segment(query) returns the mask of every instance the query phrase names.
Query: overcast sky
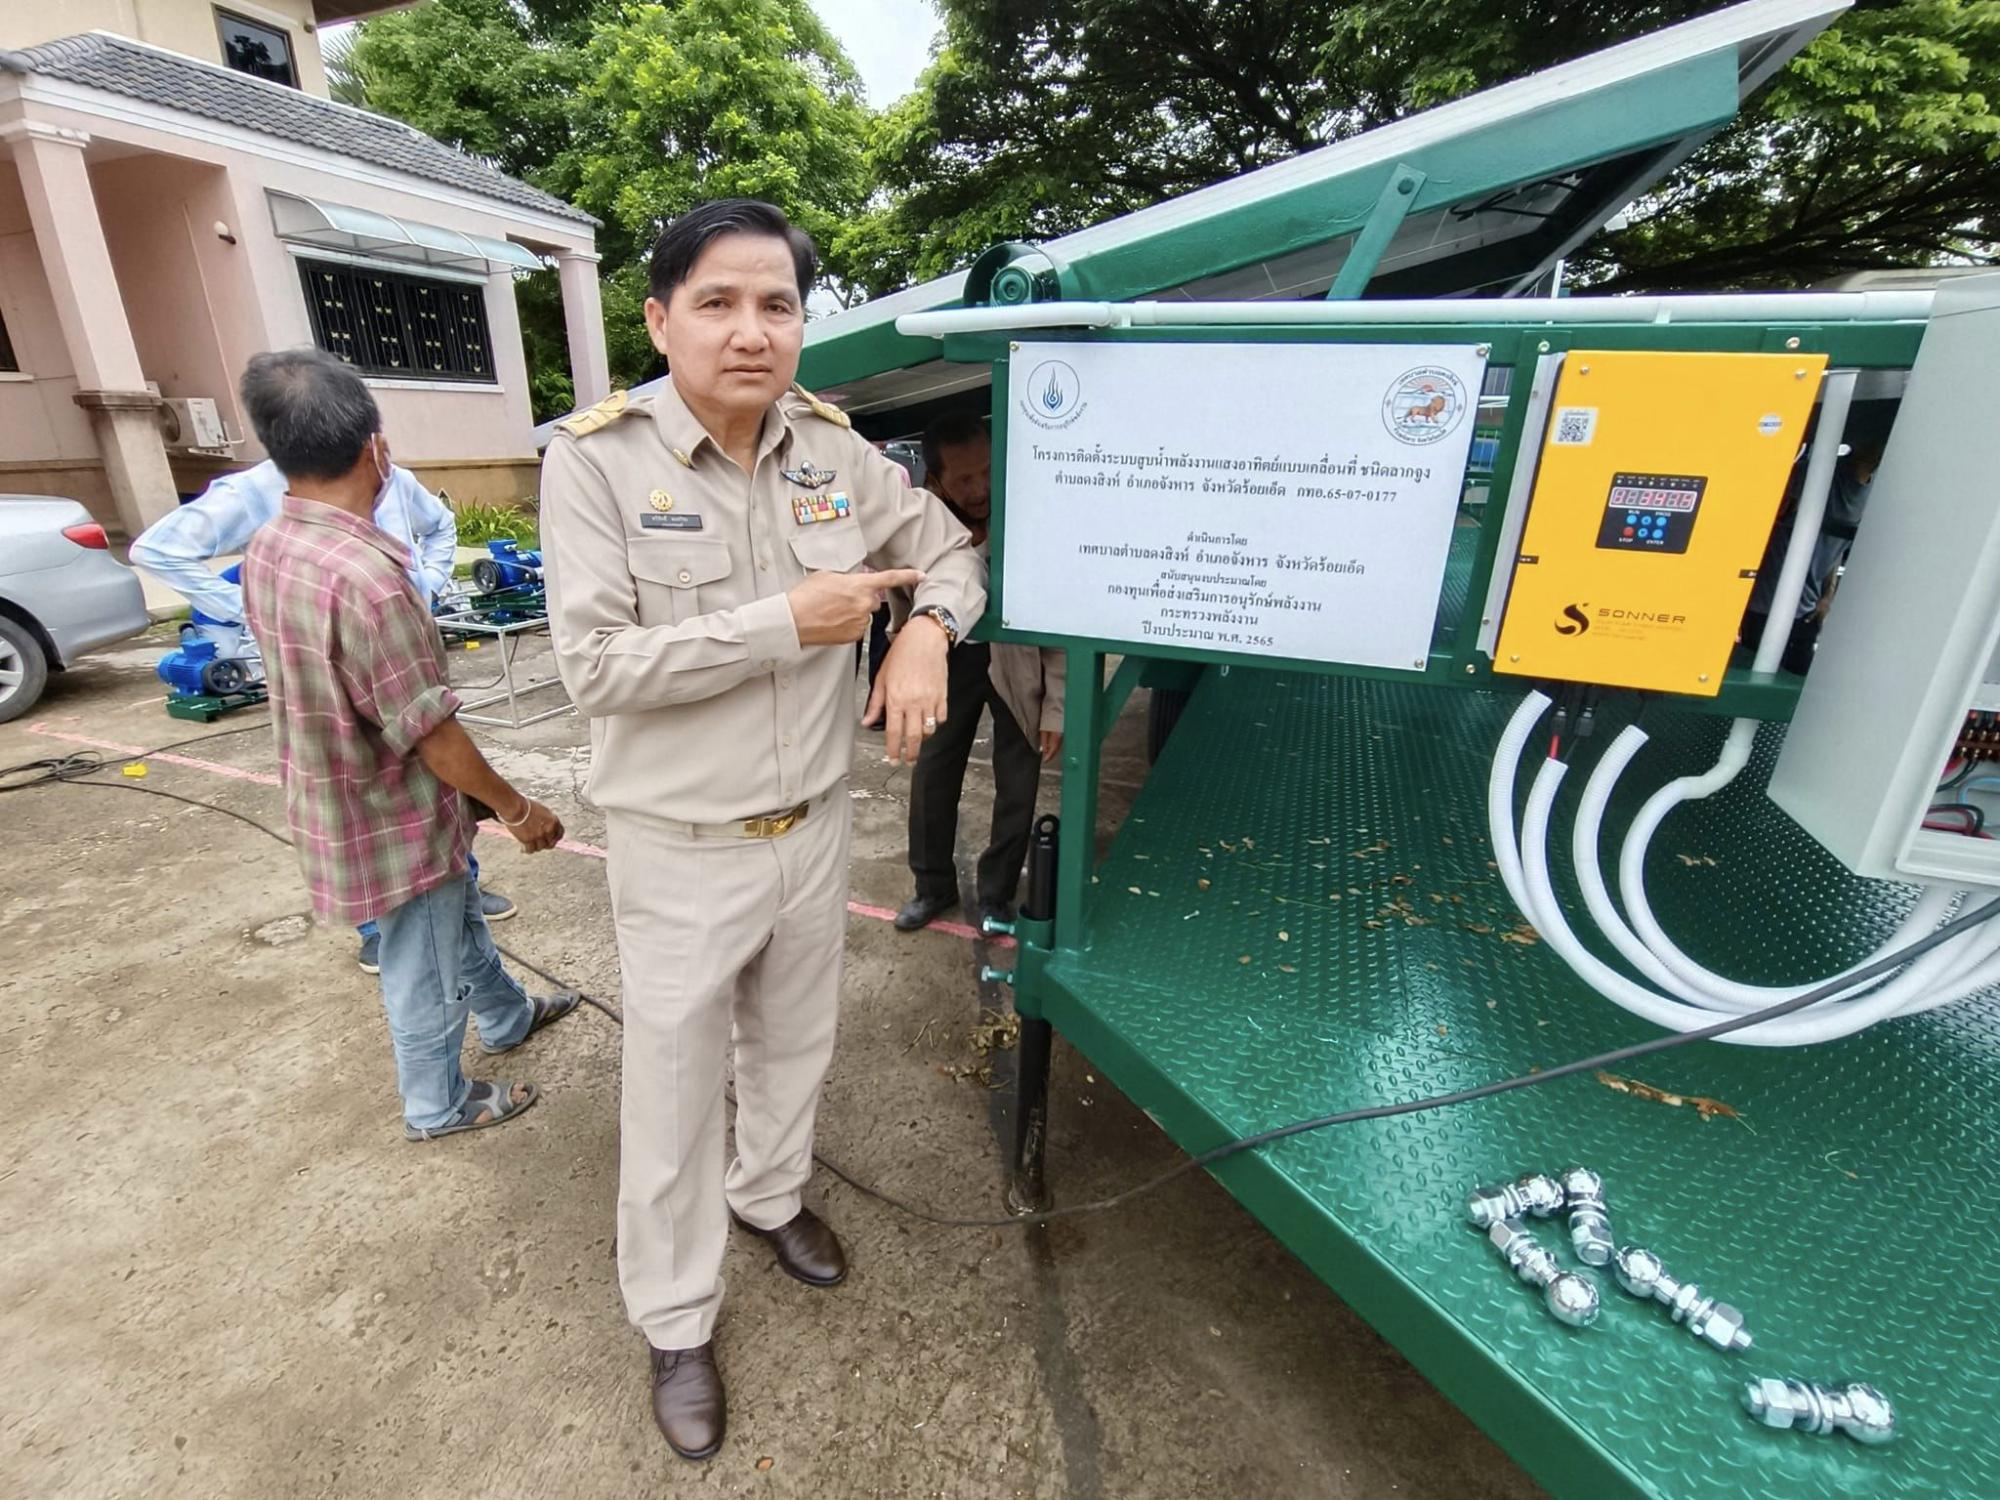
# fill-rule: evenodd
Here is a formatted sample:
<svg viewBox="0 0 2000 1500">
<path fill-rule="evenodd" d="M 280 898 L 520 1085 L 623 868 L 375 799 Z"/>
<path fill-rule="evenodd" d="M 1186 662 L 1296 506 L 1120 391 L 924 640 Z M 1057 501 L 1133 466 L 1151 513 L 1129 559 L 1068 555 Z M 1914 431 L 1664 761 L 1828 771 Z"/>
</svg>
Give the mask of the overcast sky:
<svg viewBox="0 0 2000 1500">
<path fill-rule="evenodd" d="M 928 0 L 811 0 L 815 8 L 846 49 L 861 74 L 871 106 L 883 108 L 913 88 L 917 76 L 929 60 L 929 49 L 939 26 L 937 15 Z"/>
</svg>

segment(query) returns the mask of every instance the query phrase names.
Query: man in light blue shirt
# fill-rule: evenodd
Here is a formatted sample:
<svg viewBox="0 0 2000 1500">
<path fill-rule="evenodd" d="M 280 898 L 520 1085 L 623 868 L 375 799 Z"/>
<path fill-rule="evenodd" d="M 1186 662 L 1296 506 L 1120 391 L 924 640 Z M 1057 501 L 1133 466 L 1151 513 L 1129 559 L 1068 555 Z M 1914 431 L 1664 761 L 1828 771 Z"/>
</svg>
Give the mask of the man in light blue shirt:
<svg viewBox="0 0 2000 1500">
<path fill-rule="evenodd" d="M 193 607 L 216 621 L 239 623 L 243 620 L 241 588 L 212 571 L 208 564 L 214 557 L 242 552 L 254 534 L 279 514 L 286 485 L 276 465 L 268 460 L 249 469 L 217 477 L 198 498 L 155 521 L 132 545 L 129 559 L 183 596 Z M 402 466 L 390 465 L 390 478 L 377 502 L 374 521 L 380 529 L 408 546 L 413 560 L 409 576 L 428 606 L 452 581 L 457 529 L 452 511 Z"/>
<path fill-rule="evenodd" d="M 243 551 L 257 531 L 279 515 L 287 484 L 276 463 L 266 461 L 246 470 L 217 477 L 198 498 L 155 521 L 131 544 L 129 560 L 183 596 L 197 612 L 241 642 L 240 655 L 254 649 L 245 626 L 241 587 L 208 566 L 213 558 Z M 451 584 L 455 559 L 456 525 L 452 510 L 422 485 L 410 471 L 393 463 L 373 514 L 376 526 L 408 547 L 412 561 L 409 576 L 427 607 Z M 360 966 L 369 973 L 379 972 L 379 940 L 373 922 L 361 926 Z M 513 915 L 517 908 L 506 897 L 481 891 L 482 910 L 490 923 Z M 476 882 L 479 869 L 474 859 L 471 873 Z"/>
</svg>

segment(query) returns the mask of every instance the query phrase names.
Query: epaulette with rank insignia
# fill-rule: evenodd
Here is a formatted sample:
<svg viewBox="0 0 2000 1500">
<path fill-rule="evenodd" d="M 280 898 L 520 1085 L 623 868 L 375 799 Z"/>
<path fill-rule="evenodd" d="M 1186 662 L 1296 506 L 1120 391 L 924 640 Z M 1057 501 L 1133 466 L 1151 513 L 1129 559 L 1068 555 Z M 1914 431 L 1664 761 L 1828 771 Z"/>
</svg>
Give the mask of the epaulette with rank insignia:
<svg viewBox="0 0 2000 1500">
<path fill-rule="evenodd" d="M 792 392 L 803 399 L 814 414 L 820 418 L 843 428 L 851 428 L 851 421 L 847 414 L 822 400 L 801 384 L 793 382 Z"/>
<path fill-rule="evenodd" d="M 610 425 L 621 417 L 639 409 L 629 405 L 629 392 L 621 389 L 613 392 L 598 403 L 557 423 L 557 429 L 580 438 L 596 432 Z"/>
</svg>

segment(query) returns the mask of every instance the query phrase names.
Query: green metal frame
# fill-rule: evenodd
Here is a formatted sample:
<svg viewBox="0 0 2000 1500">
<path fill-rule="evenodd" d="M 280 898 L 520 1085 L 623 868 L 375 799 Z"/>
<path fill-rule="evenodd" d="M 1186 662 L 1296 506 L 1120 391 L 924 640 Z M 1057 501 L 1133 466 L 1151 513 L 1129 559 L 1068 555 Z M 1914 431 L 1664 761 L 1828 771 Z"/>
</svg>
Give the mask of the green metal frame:
<svg viewBox="0 0 2000 1500">
<path fill-rule="evenodd" d="M 1194 220 L 1155 234 L 1138 226 L 1087 254 L 1067 253 L 1068 300 L 1134 300 L 1349 236 L 1358 237 L 1331 295 L 1359 295 L 1399 224 L 1408 216 L 1482 202 L 1507 191 L 1675 143 L 1698 143 L 1730 120 L 1740 106 L 1737 47 L 1729 46 L 1656 68 L 1640 77 L 1577 92 L 1474 132 L 1434 142 L 1398 160 L 1291 187 L 1279 182 L 1249 202 L 1220 204 Z M 815 390 L 926 363 L 938 357 L 936 341 L 899 335 L 889 314 L 869 320 L 865 304 L 850 329 L 815 339 L 810 329 L 799 378 Z M 956 305 L 941 289 L 935 300 L 899 307 L 904 312 Z"/>
<path fill-rule="evenodd" d="M 980 637 L 1071 650 L 1073 682 L 1093 681 L 1076 653 L 1129 656 L 1201 667 L 1216 664 L 1340 673 L 1394 681 L 1427 681 L 1457 686 L 1492 686 L 1490 662 L 1474 645 L 1481 626 L 1478 608 L 1497 558 L 1506 497 L 1513 481 L 1527 415 L 1528 381 L 1522 377 L 1538 356 L 1575 348 L 1825 353 L 1832 368 L 1905 369 L 1914 361 L 1924 331 L 1920 323 L 1885 322 L 1843 324 L 1760 324 L 1330 325 L 1314 327 L 1147 328 L 1037 334 L 1036 339 L 1122 343 L 1479 343 L 1489 347 L 1489 364 L 1516 370 L 1498 433 L 1500 449 L 1489 479 L 1491 497 L 1481 509 L 1467 603 L 1455 621 L 1442 621 L 1423 671 L 1357 667 L 1165 645 L 1148 645 L 1140 653 L 1128 642 L 1090 641 L 1011 628 L 1005 616 L 1006 517 L 1004 464 L 995 469 L 988 613 Z M 1788 676 L 1731 669 L 1717 697 L 1687 701 L 1697 711 L 1770 720 L 1789 719 L 1799 684 Z M 1005 453 L 1010 414 L 1006 397 L 1012 340 L 996 335 L 960 335 L 945 340 L 947 356 L 955 361 L 992 362 L 992 426 L 996 451 Z M 1065 737 L 1071 756 L 1081 751 L 1075 734 Z"/>
<path fill-rule="evenodd" d="M 1138 1043 L 1111 1017 L 1121 985 L 1155 995 L 1157 980 L 1131 974 L 1130 932 L 1117 930 L 1124 947 L 1092 968 L 1101 904 L 1109 899 L 1122 923 L 1152 919 L 1121 885 L 1157 865 L 1116 865 L 1149 836 L 1128 826 L 1101 863 L 1095 849 L 1103 741 L 1137 685 L 1188 688 L 1212 670 L 1308 681 L 1348 677 L 1382 693 L 1409 686 L 1519 689 L 1519 678 L 1494 678 L 1475 644 L 1488 580 L 1496 567 L 1515 470 L 1526 446 L 1531 370 L 1538 356 L 1573 348 L 1825 353 L 1832 368 L 1899 369 L 1914 363 L 1924 333 L 1921 323 L 1536 325 L 1333 325 L 1309 327 L 1112 330 L 1057 336 L 1118 343 L 1450 342 L 1487 344 L 1491 364 L 1513 367 L 1486 504 L 1478 508 L 1472 544 L 1461 555 L 1463 601 L 1454 618 L 1441 618 L 1430 659 L 1422 671 L 1394 671 L 1151 646 L 1138 655 L 1128 643 L 1017 631 L 1004 625 L 1007 518 L 1004 464 L 995 471 L 991 609 L 1003 616 L 993 638 L 1066 650 L 1069 687 L 1061 796 L 1061 840 L 1053 921 L 1021 923 L 1013 981 L 1016 1008 L 1024 1018 L 1049 1022 L 1191 1154 L 1225 1142 L 1252 1123 L 1217 1115 L 1187 1081 L 1199 1062 Z M 1662 1494 L 1545 1396 L 1527 1370 L 1494 1359 L 1477 1330 L 1437 1307 L 1379 1247 L 1329 1221 L 1325 1202 L 1303 1191 L 1283 1160 L 1263 1152 L 1236 1157 L 1215 1170 L 1218 1180 L 1465 1410 L 1558 1494 L 1588 1496 Z M 1717 699 L 1669 699 L 1688 723 L 1712 722 L 1715 714 L 1788 720 L 1798 689 L 1797 679 L 1732 672 Z M 965 336 L 947 341 L 951 358 L 991 360 L 995 445 L 1006 451 L 1010 340 Z M 1200 980 L 1175 973 L 1197 1015 L 1217 1002 L 1191 997 Z M 1150 782 L 1133 814 L 1157 807 Z M 1217 682 L 1195 696 L 1191 719 L 1210 693 L 1229 685 Z M 1469 710 L 1491 696 L 1453 693 Z M 1322 971 L 1317 982 L 1341 986 L 1349 981 Z"/>
</svg>

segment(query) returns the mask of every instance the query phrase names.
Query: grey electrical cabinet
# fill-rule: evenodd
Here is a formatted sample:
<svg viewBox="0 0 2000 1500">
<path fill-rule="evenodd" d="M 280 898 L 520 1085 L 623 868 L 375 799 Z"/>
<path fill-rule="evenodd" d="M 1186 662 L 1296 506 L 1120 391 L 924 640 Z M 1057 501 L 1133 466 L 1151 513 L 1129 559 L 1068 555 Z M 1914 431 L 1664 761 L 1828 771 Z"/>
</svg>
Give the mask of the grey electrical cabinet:
<svg viewBox="0 0 2000 1500">
<path fill-rule="evenodd" d="M 1971 716 L 2000 709 L 2000 379 L 2000 273 L 1942 284 L 1844 576 L 1770 784 L 1771 798 L 1857 874 L 1960 886 L 2000 885 L 2000 842 L 1971 833 L 1969 817 L 1942 819 L 1969 829 L 1925 828 L 1927 811 L 1940 799 L 1976 805 L 2000 828 L 2000 735 L 1992 749 L 1994 782 L 1939 790 L 1953 761 L 1979 756 Z"/>
</svg>

